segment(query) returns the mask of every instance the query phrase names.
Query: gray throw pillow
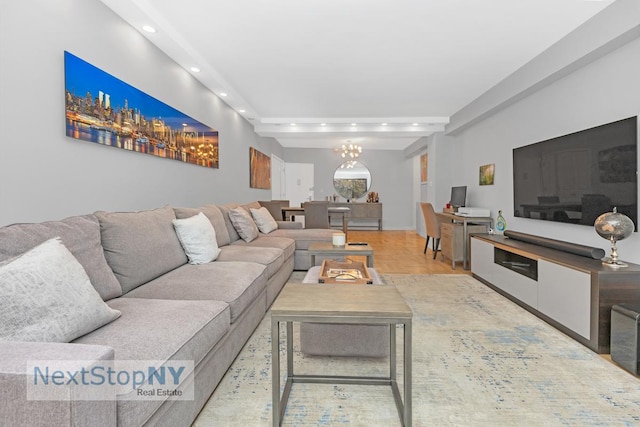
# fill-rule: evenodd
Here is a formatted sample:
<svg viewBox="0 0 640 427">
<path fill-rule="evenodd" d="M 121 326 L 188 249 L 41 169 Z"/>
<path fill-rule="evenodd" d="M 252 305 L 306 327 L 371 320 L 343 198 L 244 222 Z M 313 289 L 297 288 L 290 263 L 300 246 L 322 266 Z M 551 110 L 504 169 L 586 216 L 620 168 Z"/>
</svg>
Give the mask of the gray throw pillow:
<svg viewBox="0 0 640 427">
<path fill-rule="evenodd" d="M 6 263 L 0 267 L 0 341 L 63 342 L 69 342 L 98 328 L 120 317 L 120 311 L 112 309 L 105 303 L 92 285 L 84 269 L 58 237 L 49 240 Z"/>
<path fill-rule="evenodd" d="M 260 232 L 267 234 L 277 229 L 278 225 L 274 219 L 271 214 L 264 206 L 258 209 L 250 208 L 251 214 Z"/>
<path fill-rule="evenodd" d="M 247 242 L 250 242 L 258 237 L 258 228 L 247 210 L 242 207 L 237 207 L 229 211 L 229 217 L 234 227 L 242 239 Z"/>
</svg>

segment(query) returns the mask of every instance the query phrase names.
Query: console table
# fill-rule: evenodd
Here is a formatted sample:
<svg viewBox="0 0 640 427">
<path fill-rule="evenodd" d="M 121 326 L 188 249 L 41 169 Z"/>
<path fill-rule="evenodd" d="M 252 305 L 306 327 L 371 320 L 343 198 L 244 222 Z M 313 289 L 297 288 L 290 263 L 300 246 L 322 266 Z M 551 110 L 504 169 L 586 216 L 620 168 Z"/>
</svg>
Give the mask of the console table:
<svg viewBox="0 0 640 427">
<path fill-rule="evenodd" d="M 348 221 L 377 221 L 377 230 L 382 230 L 382 203 L 360 203 L 352 202 L 348 203 L 344 202 L 329 202 L 329 208 L 350 208 Z M 331 216 L 331 210 L 330 212 L 330 218 Z"/>
<path fill-rule="evenodd" d="M 614 304 L 625 303 L 640 304 L 640 265 L 629 263 L 628 267 L 616 269 L 604 266 L 601 261 L 501 236 L 484 234 L 471 236 L 471 270 L 474 277 L 597 353 L 610 353 L 610 329 L 611 309 Z"/>
</svg>

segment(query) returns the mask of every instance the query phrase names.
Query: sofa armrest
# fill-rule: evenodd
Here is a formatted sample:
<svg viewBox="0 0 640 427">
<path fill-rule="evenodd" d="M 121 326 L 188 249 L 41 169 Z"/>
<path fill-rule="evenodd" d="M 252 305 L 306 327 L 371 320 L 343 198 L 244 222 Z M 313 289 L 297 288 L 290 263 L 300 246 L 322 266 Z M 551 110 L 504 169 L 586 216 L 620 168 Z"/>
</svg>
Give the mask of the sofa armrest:
<svg viewBox="0 0 640 427">
<path fill-rule="evenodd" d="M 302 229 L 302 223 L 298 222 L 290 221 L 276 221 L 279 229 Z"/>
<path fill-rule="evenodd" d="M 28 396 L 28 391 L 33 389 L 36 375 L 35 365 L 39 368 L 39 372 L 45 372 L 47 364 L 56 367 L 62 366 L 70 372 L 78 372 L 83 369 L 88 370 L 95 366 L 112 366 L 114 358 L 114 349 L 105 346 L 64 343 L 32 342 L 3 342 L 0 348 L 0 420 L 7 425 L 16 426 L 43 426 L 47 425 L 66 426 L 116 426 L 116 390 L 100 391 L 106 400 L 88 400 L 83 390 L 71 385 L 57 385 L 52 400 L 37 400 L 32 396 Z M 40 375 L 40 385 L 44 381 Z"/>
</svg>

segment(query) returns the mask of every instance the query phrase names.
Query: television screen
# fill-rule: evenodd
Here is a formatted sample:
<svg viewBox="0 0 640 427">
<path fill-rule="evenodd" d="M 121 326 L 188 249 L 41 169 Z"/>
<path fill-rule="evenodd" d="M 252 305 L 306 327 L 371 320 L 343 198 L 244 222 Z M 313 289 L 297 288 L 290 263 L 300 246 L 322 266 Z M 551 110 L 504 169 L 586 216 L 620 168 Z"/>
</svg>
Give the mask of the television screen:
<svg viewBox="0 0 640 427">
<path fill-rule="evenodd" d="M 456 207 L 464 207 L 466 204 L 466 194 L 467 186 L 458 186 L 456 187 L 452 187 L 451 192 L 451 197 L 450 202 L 451 206 Z"/>
<path fill-rule="evenodd" d="M 514 202 L 514 216 L 592 226 L 598 216 L 613 209 L 630 217 L 637 227 L 637 116 L 518 148 L 513 150 Z"/>
</svg>

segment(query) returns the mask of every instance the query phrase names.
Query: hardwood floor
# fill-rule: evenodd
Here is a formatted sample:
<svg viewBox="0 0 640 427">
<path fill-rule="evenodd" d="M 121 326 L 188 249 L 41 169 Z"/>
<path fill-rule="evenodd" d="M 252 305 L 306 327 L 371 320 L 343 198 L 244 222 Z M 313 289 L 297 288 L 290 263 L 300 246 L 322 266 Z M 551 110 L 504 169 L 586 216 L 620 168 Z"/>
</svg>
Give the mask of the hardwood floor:
<svg viewBox="0 0 640 427">
<path fill-rule="evenodd" d="M 347 241 L 362 241 L 367 242 L 374 247 L 374 267 L 378 273 L 433 274 L 470 274 L 470 272 L 462 269 L 462 263 L 457 263 L 456 269 L 452 270 L 450 260 L 441 261 L 440 252 L 434 261 L 430 243 L 426 254 L 423 253 L 425 243 L 425 239 L 413 231 L 379 231 L 349 230 Z"/>
</svg>

